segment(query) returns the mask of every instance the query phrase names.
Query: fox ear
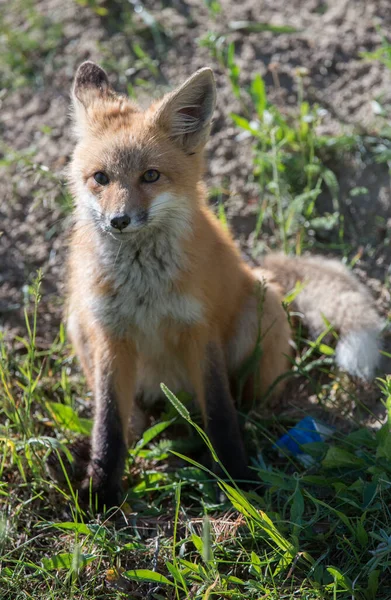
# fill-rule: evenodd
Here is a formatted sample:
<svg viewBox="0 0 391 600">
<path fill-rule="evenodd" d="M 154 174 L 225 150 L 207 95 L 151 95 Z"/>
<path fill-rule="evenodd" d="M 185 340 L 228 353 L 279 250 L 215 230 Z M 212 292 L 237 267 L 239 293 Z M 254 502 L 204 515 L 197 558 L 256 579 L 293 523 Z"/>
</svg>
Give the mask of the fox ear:
<svg viewBox="0 0 391 600">
<path fill-rule="evenodd" d="M 190 77 L 182 86 L 163 97 L 161 103 L 156 112 L 155 119 L 159 126 L 169 132 L 170 136 L 188 152 L 195 150 L 199 146 L 205 143 L 209 133 L 211 120 L 215 106 L 216 91 L 213 73 L 210 68 L 203 68 Z"/>
<path fill-rule="evenodd" d="M 79 101 L 86 109 L 89 104 L 98 98 L 105 96 L 109 88 L 109 82 L 106 72 L 101 67 L 90 61 L 86 61 L 80 65 L 76 73 L 72 90 L 73 99 L 75 104 Z"/>
</svg>

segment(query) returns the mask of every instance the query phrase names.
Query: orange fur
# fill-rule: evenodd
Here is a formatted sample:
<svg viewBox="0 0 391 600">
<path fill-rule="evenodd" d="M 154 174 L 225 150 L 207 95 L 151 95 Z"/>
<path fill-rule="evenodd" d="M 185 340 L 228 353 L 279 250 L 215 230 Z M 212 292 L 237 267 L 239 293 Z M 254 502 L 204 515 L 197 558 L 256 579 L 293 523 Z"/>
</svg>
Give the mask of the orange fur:
<svg viewBox="0 0 391 600">
<path fill-rule="evenodd" d="M 87 107 L 77 106 L 81 137 L 74 153 L 70 171 L 70 181 L 77 201 L 75 229 L 71 243 L 70 266 L 70 315 L 74 322 L 70 333 L 90 383 L 91 350 L 86 347 L 95 344 L 96 331 L 105 328 L 90 308 L 103 297 L 109 298 L 115 291 L 115 277 L 104 271 L 95 250 L 100 238 L 91 223 L 80 216 L 84 208 L 81 188 L 85 187 L 96 200 L 102 214 L 141 207 L 148 211 L 157 195 L 167 193 L 179 197 L 185 217 L 178 243 L 182 263 L 172 280 L 173 292 L 196 299 L 203 312 L 199 322 L 185 325 L 168 316 L 160 320 L 155 334 L 159 337 L 160 349 L 155 356 L 150 356 L 145 334 L 130 321 L 123 337 L 137 340 L 139 368 L 150 376 L 154 368 L 162 381 L 170 382 L 170 373 L 160 372 L 159 365 L 164 355 L 164 366 L 177 372 L 172 381 L 195 391 L 200 388 L 196 375 L 192 376 L 189 357 L 196 347 L 196 354 L 201 361 L 203 350 L 210 339 L 216 339 L 224 348 L 226 360 L 232 375 L 253 351 L 258 333 L 255 291 L 257 279 L 241 258 L 229 233 L 225 231 L 206 205 L 206 192 L 202 182 L 203 168 L 202 144 L 191 157 L 184 153 L 182 147 L 174 142 L 156 115 L 166 111 L 165 120 L 169 119 L 166 99 L 156 102 L 144 113 L 126 98 L 118 97 L 110 90 L 92 97 Z M 290 333 L 281 304 L 281 293 L 276 285 L 269 283 L 261 312 L 262 358 L 260 367 L 263 392 L 288 368 L 289 342 Z M 154 185 L 146 186 L 140 183 L 140 173 L 152 168 L 160 171 L 161 177 Z M 111 176 L 110 185 L 102 189 L 91 176 L 97 171 L 104 171 Z M 243 328 L 250 322 L 248 336 L 237 344 L 239 321 Z M 89 344 L 80 344 L 79 337 L 89 340 Z M 151 226 L 151 236 L 156 234 Z"/>
<path fill-rule="evenodd" d="M 173 289 L 197 299 L 203 308 L 203 322 L 186 326 L 168 317 L 159 324 L 158 334 L 162 342 L 160 353 L 150 357 L 141 349 L 138 355 L 141 369 L 154 361 L 159 364 L 163 355 L 173 363 L 183 365 L 184 373 L 180 383 L 195 393 L 197 387 L 190 372 L 195 350 L 199 360 L 208 341 L 215 338 L 223 345 L 232 376 L 254 349 L 257 336 L 257 306 L 255 292 L 257 281 L 264 279 L 266 283 L 265 299 L 259 310 L 261 316 L 260 327 L 262 342 L 262 357 L 260 367 L 262 390 L 266 391 L 276 378 L 289 369 L 290 332 L 285 313 L 281 307 L 282 295 L 279 287 L 270 282 L 271 276 L 267 271 L 257 270 L 256 277 L 241 258 L 229 234 L 223 230 L 220 224 L 204 204 L 204 195 L 199 195 L 193 216 L 191 234 L 182 241 L 181 251 L 188 259 L 187 268 L 172 281 Z M 78 341 L 80 335 L 94 346 L 97 342 L 95 333 L 101 327 L 87 307 L 102 296 L 108 297 L 114 292 L 110 281 L 103 280 L 90 238 L 83 239 L 83 230 L 76 229 L 71 246 L 70 275 L 70 316 L 77 312 L 81 317 L 75 331 L 72 325 L 70 334 L 89 381 L 91 380 L 87 347 Z M 243 351 L 238 346 L 238 320 L 244 329 L 246 320 L 251 322 L 251 330 L 243 342 Z M 124 332 L 124 338 L 137 339 L 144 334 L 130 324 L 128 331 Z M 161 382 L 169 382 L 169 373 L 160 372 Z M 247 308 L 246 304 L 250 298 L 254 300 Z M 88 273 L 83 267 L 89 264 Z"/>
<path fill-rule="evenodd" d="M 203 176 L 203 149 L 209 130 L 214 105 L 215 89 L 211 70 L 204 69 L 192 76 L 185 84 L 144 111 L 111 90 L 105 73 L 93 63 L 84 63 L 77 72 L 73 94 L 78 141 L 70 167 L 70 182 L 76 200 L 75 225 L 71 243 L 69 265 L 69 333 L 97 402 L 93 441 L 93 461 L 88 472 L 104 496 L 106 486 L 114 486 L 108 473 L 116 463 L 110 452 L 121 427 L 125 431 L 128 421 L 132 422 L 133 435 L 142 421 L 139 404 L 149 405 L 159 394 L 162 381 L 174 392 L 184 388 L 196 396 L 207 427 L 213 419 L 213 434 L 235 473 L 241 473 L 244 458 L 235 462 L 223 431 L 219 434 L 220 412 L 229 414 L 221 423 L 237 436 L 238 431 L 229 396 L 228 385 L 260 343 L 258 400 L 289 367 L 290 329 L 282 304 L 283 287 L 273 266 L 280 261 L 284 271 L 285 259 L 270 259 L 270 271 L 260 268 L 253 271 L 244 263 L 230 235 L 207 207 Z M 119 214 L 130 217 L 124 229 L 117 230 L 112 218 Z M 144 175 L 151 170 L 160 176 L 152 183 L 146 183 Z M 104 183 L 97 183 L 96 172 L 105 175 Z M 310 267 L 304 261 L 301 267 L 305 274 Z M 245 390 L 254 393 L 250 380 Z M 115 452 L 124 455 L 121 443 Z M 239 437 L 231 442 L 241 445 Z M 341 276 L 350 285 L 346 273 Z M 220 411 L 215 402 L 223 403 Z"/>
</svg>

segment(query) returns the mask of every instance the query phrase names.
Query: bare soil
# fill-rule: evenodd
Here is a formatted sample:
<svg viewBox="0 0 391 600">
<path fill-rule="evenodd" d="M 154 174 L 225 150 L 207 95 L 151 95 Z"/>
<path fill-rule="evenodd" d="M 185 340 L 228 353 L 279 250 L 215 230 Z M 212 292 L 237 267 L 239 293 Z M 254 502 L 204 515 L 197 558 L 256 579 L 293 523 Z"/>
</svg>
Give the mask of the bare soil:
<svg viewBox="0 0 391 600">
<path fill-rule="evenodd" d="M 391 73 L 380 62 L 363 60 L 361 52 L 375 50 L 381 42 L 381 32 L 389 31 L 391 24 L 390 0 L 265 0 L 221 0 L 222 12 L 214 18 L 206 1 L 194 0 L 106 2 L 107 16 L 101 16 L 75 2 L 58 0 L 37 0 L 34 8 L 47 19 L 48 27 L 59 22 L 61 31 L 53 49 L 27 56 L 32 66 L 27 84 L 14 90 L 11 82 L 2 83 L 0 129 L 7 164 L 1 167 L 2 179 L 0 202 L 0 322 L 10 338 L 23 330 L 23 308 L 26 296 L 26 287 L 40 267 L 44 271 L 43 298 L 40 311 L 39 334 L 42 345 L 54 339 L 61 318 L 65 259 L 69 220 L 59 202 L 64 194 L 64 171 L 73 147 L 72 130 L 69 115 L 69 91 L 76 68 L 82 60 L 91 59 L 105 66 L 116 87 L 123 91 L 140 77 L 153 84 L 140 94 L 143 101 L 181 82 L 198 68 L 210 64 L 215 70 L 218 89 L 218 105 L 208 150 L 209 158 L 206 178 L 210 185 L 229 189 L 227 200 L 228 215 L 240 244 L 251 253 L 251 239 L 259 193 L 252 180 L 252 157 L 250 140 L 241 140 L 229 114 L 242 110 L 232 93 L 226 72 L 199 41 L 211 32 L 235 42 L 241 82 L 245 86 L 258 71 L 265 77 L 269 98 L 284 111 L 297 104 L 296 68 L 305 67 L 305 96 L 312 103 L 318 103 L 327 110 L 322 129 L 327 132 L 356 131 L 376 135 L 384 122 L 374 115 L 373 100 L 378 100 L 386 110 L 391 111 Z M 383 243 L 390 236 L 391 194 L 388 165 L 376 163 L 364 153 L 358 153 L 345 164 L 334 165 L 340 184 L 340 201 L 347 219 L 347 234 L 361 256 L 356 266 L 358 273 L 368 281 L 384 314 L 390 309 L 390 293 L 385 283 L 391 260 L 390 247 Z M 240 20 L 292 26 L 297 32 L 279 35 L 266 31 L 251 34 Z M 3 17 L 11 27 L 23 30 L 25 15 L 16 6 L 3 4 Z M 155 63 L 155 75 L 135 55 L 131 47 L 138 43 Z M 357 186 L 365 186 L 369 191 L 357 199 L 350 196 L 348 191 Z M 147 26 L 144 19 L 149 15 L 156 21 L 157 29 Z M 270 245 L 265 234 L 265 248 Z"/>
</svg>

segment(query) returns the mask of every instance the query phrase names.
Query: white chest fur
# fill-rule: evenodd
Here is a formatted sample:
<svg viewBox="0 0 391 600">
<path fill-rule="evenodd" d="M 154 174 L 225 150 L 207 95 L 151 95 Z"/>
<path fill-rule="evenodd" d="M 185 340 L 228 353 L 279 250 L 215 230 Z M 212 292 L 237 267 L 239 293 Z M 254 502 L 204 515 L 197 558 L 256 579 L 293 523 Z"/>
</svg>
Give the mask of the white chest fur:
<svg viewBox="0 0 391 600">
<path fill-rule="evenodd" d="M 104 279 L 109 285 L 110 292 L 94 299 L 92 309 L 98 321 L 117 335 L 124 335 L 132 328 L 136 328 L 143 336 L 148 336 L 149 341 L 148 345 L 153 345 L 157 335 L 157 331 L 161 323 L 168 319 L 180 324 L 191 325 L 202 321 L 202 304 L 190 294 L 181 293 L 176 287 L 174 282 L 181 269 L 186 268 L 185 258 L 182 254 L 178 241 L 163 230 L 146 232 L 136 238 L 127 238 L 122 242 L 108 238 L 99 250 Z"/>
</svg>

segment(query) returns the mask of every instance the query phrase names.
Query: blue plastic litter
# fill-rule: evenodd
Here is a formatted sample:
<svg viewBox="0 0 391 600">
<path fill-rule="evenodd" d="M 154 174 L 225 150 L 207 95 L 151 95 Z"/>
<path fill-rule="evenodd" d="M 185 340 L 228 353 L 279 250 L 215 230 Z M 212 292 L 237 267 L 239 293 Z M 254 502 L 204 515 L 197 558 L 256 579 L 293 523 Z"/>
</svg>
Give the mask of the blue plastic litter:
<svg viewBox="0 0 391 600">
<path fill-rule="evenodd" d="M 305 444 L 316 442 L 322 442 L 332 435 L 335 429 L 324 425 L 311 417 L 305 417 L 300 421 L 277 441 L 274 446 L 279 449 L 298 457 L 303 462 L 309 464 L 313 462 L 313 458 L 307 454 L 305 454 L 305 448 L 301 447 Z"/>
</svg>

